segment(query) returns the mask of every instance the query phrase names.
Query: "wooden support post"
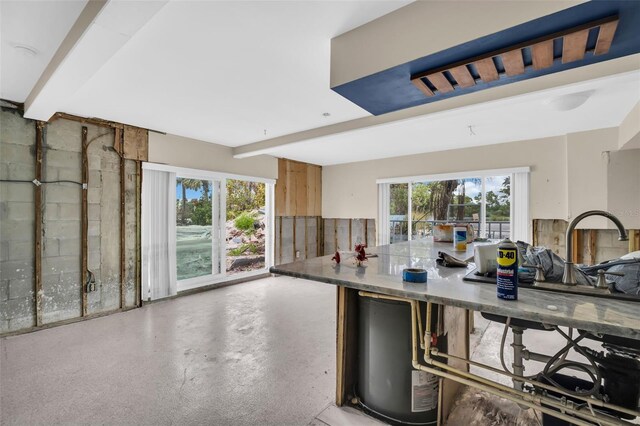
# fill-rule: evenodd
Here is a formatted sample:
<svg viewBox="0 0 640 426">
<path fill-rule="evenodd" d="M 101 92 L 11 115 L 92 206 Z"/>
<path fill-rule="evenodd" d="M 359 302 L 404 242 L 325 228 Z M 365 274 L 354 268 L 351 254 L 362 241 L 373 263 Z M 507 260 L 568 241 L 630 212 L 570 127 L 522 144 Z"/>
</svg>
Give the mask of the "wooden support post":
<svg viewBox="0 0 640 426">
<path fill-rule="evenodd" d="M 126 272 L 125 267 L 126 262 L 125 231 L 125 177 L 125 159 L 123 154 L 119 152 L 120 156 L 120 309 L 124 309 L 126 305 L 125 296 L 125 276 Z M 117 147 L 123 147 L 123 133 L 121 129 L 116 128 L 114 131 L 114 149 L 118 151 Z"/>
<path fill-rule="evenodd" d="M 88 160 L 87 156 L 88 146 L 88 128 L 83 125 L 82 130 L 82 186 L 81 224 L 81 273 L 80 282 L 82 303 L 81 304 L 83 317 L 87 315 L 87 299 L 86 284 L 88 272 L 88 185 Z"/>
<path fill-rule="evenodd" d="M 369 246 L 368 241 L 368 219 L 364 219 L 364 243 L 367 247 Z"/>
<path fill-rule="evenodd" d="M 573 252 L 573 256 L 572 263 L 579 264 L 583 262 L 583 230 L 575 229 L 572 235 L 572 241 L 574 249 Z"/>
<path fill-rule="evenodd" d="M 279 216 L 279 255 L 278 264 L 282 264 L 282 233 L 283 221 L 283 217 L 281 216 Z"/>
<path fill-rule="evenodd" d="M 597 236 L 597 231 L 592 229 L 589 232 L 588 240 L 589 244 L 589 257 L 587 263 L 591 265 L 597 264 L 596 263 L 596 258 Z"/>
<path fill-rule="evenodd" d="M 342 286 L 337 286 L 337 338 L 336 347 L 337 351 L 336 356 L 336 405 L 341 407 L 344 403 L 345 389 L 344 377 L 345 373 L 345 363 L 346 359 L 345 352 L 346 347 L 345 343 L 346 325 L 346 288 Z"/>
<path fill-rule="evenodd" d="M 307 216 L 305 216 L 304 219 L 304 255 L 305 261 L 308 257 L 308 241 Z"/>
<path fill-rule="evenodd" d="M 323 248 L 324 232 L 323 221 L 321 217 L 316 216 L 316 257 L 324 256 L 324 246 Z"/>
<path fill-rule="evenodd" d="M 135 306 L 140 307 L 142 304 L 142 267 L 141 262 L 142 258 L 141 223 L 141 212 L 142 214 L 141 205 L 142 199 L 141 195 L 142 185 L 142 161 L 136 161 L 136 276 L 135 299 Z"/>
<path fill-rule="evenodd" d="M 292 243 L 293 249 L 293 260 L 294 262 L 297 258 L 296 238 L 296 224 L 297 224 L 296 220 L 296 216 L 293 216 L 293 230 L 292 228 L 293 239 Z"/>
<path fill-rule="evenodd" d="M 40 184 L 34 185 L 34 205 L 35 219 L 34 235 L 35 239 L 34 252 L 34 285 L 36 320 L 36 326 L 40 326 L 43 324 L 42 305 L 42 298 L 43 294 L 42 287 L 42 188 Z M 42 178 L 43 144 L 45 123 L 41 121 L 36 121 L 35 157 L 35 179 L 40 182 Z"/>
<path fill-rule="evenodd" d="M 629 237 L 628 252 L 632 252 L 640 250 L 640 230 L 629 230 Z"/>
</svg>

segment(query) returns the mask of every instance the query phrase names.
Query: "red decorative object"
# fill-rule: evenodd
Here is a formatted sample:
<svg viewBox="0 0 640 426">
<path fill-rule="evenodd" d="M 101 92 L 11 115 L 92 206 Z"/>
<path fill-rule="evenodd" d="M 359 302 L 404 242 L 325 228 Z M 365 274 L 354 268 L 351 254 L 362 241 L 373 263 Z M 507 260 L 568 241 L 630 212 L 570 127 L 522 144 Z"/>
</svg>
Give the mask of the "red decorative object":
<svg viewBox="0 0 640 426">
<path fill-rule="evenodd" d="M 367 244 L 358 244 L 355 246 L 356 258 L 356 265 L 361 266 L 363 262 L 367 260 L 365 251 L 366 245 Z"/>
<path fill-rule="evenodd" d="M 336 251 L 334 256 L 330 259 L 333 260 L 335 260 L 337 264 L 340 264 L 341 261 L 339 252 L 337 251 Z"/>
</svg>

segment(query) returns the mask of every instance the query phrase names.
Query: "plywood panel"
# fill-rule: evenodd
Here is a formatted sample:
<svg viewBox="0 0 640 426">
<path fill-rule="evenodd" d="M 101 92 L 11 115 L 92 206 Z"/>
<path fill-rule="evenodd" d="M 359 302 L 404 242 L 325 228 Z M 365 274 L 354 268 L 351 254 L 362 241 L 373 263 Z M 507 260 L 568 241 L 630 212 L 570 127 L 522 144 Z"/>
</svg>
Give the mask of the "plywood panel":
<svg viewBox="0 0 640 426">
<path fill-rule="evenodd" d="M 534 69 L 537 70 L 544 69 L 550 67 L 553 63 L 553 40 L 548 40 L 532 45 L 531 50 L 533 65 Z"/>
<path fill-rule="evenodd" d="M 148 161 L 148 130 L 126 125 L 124 127 L 124 157 L 127 159 L 142 161 Z"/>
<path fill-rule="evenodd" d="M 307 207 L 307 164 L 296 162 L 290 162 L 291 172 L 291 177 L 290 181 L 295 181 L 295 193 L 293 190 L 294 197 L 292 201 L 292 209 L 293 207 L 292 215 L 297 216 L 303 216 L 307 215 L 306 209 Z"/>
<path fill-rule="evenodd" d="M 508 76 L 513 76 L 523 74 L 525 69 L 521 49 L 517 49 L 507 52 L 503 53 L 501 56 L 505 71 Z"/>
<path fill-rule="evenodd" d="M 475 80 L 471 75 L 466 65 L 456 67 L 452 68 L 449 71 L 452 75 L 456 81 L 459 86 L 463 88 L 471 87 L 475 85 Z"/>
<path fill-rule="evenodd" d="M 492 58 L 486 58 L 474 62 L 477 70 L 481 78 L 485 82 L 489 82 L 494 81 L 498 79 L 498 73 Z"/>
<path fill-rule="evenodd" d="M 618 20 L 617 20 L 601 25 L 599 30 L 598 37 L 594 53 L 596 55 L 604 54 L 608 52 L 610 48 L 612 42 L 618 25 Z"/>
<path fill-rule="evenodd" d="M 286 183 L 287 175 L 287 161 L 283 159 L 278 159 L 278 178 L 276 182 L 275 189 L 275 216 L 283 216 L 287 215 L 286 192 L 287 187 Z"/>
<path fill-rule="evenodd" d="M 428 76 L 427 77 L 431 83 L 435 86 L 439 93 L 445 93 L 453 91 L 453 87 L 447 79 L 442 72 L 438 73 L 435 73 Z"/>
<path fill-rule="evenodd" d="M 567 63 L 583 59 L 585 54 L 587 40 L 589 32 L 588 28 L 564 36 L 563 41 L 563 50 L 562 63 Z"/>
<path fill-rule="evenodd" d="M 314 165 L 307 165 L 307 195 L 306 216 L 321 216 L 321 167 Z"/>
<path fill-rule="evenodd" d="M 275 197 L 276 215 L 289 216 L 319 216 L 321 212 L 321 167 L 305 163 L 283 159 L 279 159 L 278 166 L 278 178 L 275 190 Z"/>
</svg>

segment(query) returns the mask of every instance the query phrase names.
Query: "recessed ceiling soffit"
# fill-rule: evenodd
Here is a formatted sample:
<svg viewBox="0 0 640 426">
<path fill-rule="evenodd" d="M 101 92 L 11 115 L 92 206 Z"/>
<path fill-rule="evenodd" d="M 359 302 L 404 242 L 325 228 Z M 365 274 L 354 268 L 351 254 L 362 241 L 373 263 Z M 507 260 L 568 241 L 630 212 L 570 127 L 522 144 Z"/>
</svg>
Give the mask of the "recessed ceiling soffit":
<svg viewBox="0 0 640 426">
<path fill-rule="evenodd" d="M 498 80 L 501 75 L 516 76 L 533 71 L 552 67 L 555 62 L 567 63 L 584 60 L 586 54 L 600 55 L 608 53 L 614 39 L 619 20 L 617 15 L 609 17 L 545 36 L 473 58 L 416 74 L 411 76 L 411 81 L 424 95 L 429 97 L 441 95 L 456 90 L 460 91 L 484 83 L 488 83 Z"/>
<path fill-rule="evenodd" d="M 374 115 L 380 115 L 500 86 L 640 53 L 640 37 L 636 34 L 640 24 L 640 1 L 609 0 L 605 1 L 590 1 L 493 33 L 339 85 L 331 89 Z M 465 20 L 457 16 L 450 24 L 455 25 L 455 19 Z"/>
</svg>

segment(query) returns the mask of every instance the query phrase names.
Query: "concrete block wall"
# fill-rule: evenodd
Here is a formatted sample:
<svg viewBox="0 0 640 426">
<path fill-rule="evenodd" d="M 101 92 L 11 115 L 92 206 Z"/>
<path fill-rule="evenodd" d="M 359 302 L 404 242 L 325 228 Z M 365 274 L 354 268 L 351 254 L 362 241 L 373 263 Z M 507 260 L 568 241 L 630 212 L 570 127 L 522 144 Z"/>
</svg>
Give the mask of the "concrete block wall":
<svg viewBox="0 0 640 426">
<path fill-rule="evenodd" d="M 82 313 L 81 250 L 82 152 L 82 127 L 87 126 L 89 178 L 87 195 L 88 203 L 88 269 L 95 275 L 96 291 L 87 293 L 87 315 L 112 311 L 120 307 L 120 281 L 125 283 L 125 307 L 136 307 L 137 259 L 137 220 L 139 207 L 138 180 L 138 163 L 125 159 L 125 275 L 121 278 L 120 265 L 120 156 L 113 150 L 114 130 L 110 128 L 63 119 L 58 119 L 44 126 L 42 181 L 72 181 L 42 184 L 42 319 L 44 324 L 80 317 Z M 30 183 L 1 182 L 0 188 L 0 334 L 35 326 L 34 265 L 34 185 Z M 35 178 L 35 121 L 23 119 L 18 111 L 4 108 L 1 113 L 0 154 L 0 179 L 31 180 Z"/>
<path fill-rule="evenodd" d="M 34 224 L 35 210 L 33 184 L 0 182 L 0 332 L 25 328 L 35 325 L 35 297 L 33 281 L 34 273 Z M 35 132 L 35 123 L 23 119 L 18 111 L 3 108 L 0 112 L 0 180 L 22 180 L 31 181 L 35 176 L 34 150 Z"/>
<path fill-rule="evenodd" d="M 620 257 L 629 251 L 629 243 L 626 241 L 618 241 L 618 231 L 614 229 L 604 229 L 593 230 L 579 229 L 575 231 L 582 233 L 582 246 L 575 248 L 581 256 L 584 263 L 591 263 L 595 264 Z M 567 221 L 555 219 L 547 219 L 541 220 L 535 220 L 534 233 L 535 246 L 543 246 L 550 249 L 557 254 L 564 258 L 566 253 L 565 236 L 568 225 Z M 593 243 L 590 241 L 592 234 L 595 238 L 595 253 L 592 253 Z M 593 258 L 593 262 L 589 261 Z"/>
</svg>

